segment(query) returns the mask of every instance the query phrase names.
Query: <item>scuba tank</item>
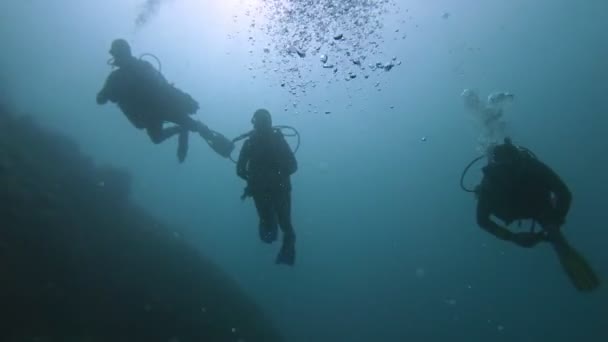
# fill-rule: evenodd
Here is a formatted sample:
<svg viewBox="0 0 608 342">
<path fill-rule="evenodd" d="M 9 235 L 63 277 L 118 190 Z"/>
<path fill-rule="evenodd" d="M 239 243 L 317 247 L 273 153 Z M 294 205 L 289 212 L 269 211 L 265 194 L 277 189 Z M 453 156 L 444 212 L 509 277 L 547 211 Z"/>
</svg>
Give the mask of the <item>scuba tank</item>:
<svg viewBox="0 0 608 342">
<path fill-rule="evenodd" d="M 295 148 L 292 150 L 295 155 L 299 149 L 301 142 L 301 138 L 299 132 L 294 127 L 285 125 L 272 126 L 273 131 L 277 132 L 277 131 L 281 133 L 284 137 L 296 137 L 297 140 Z M 248 138 L 255 132 L 253 130 L 242 134 L 233 139 L 231 143 L 235 143 Z M 234 163 L 238 162 L 231 157 L 230 158 Z M 284 130 L 290 131 L 292 132 L 284 132 Z"/>
<path fill-rule="evenodd" d="M 476 189 L 467 188 L 464 184 L 464 179 L 470 168 L 479 161 L 487 157 L 488 159 L 488 164 L 504 163 L 508 160 L 522 160 L 525 158 L 537 159 L 536 155 L 529 149 L 521 146 L 514 145 L 511 139 L 507 137 L 504 140 L 503 144 L 491 146 L 487 154 L 474 158 L 464 169 L 461 175 L 460 184 L 461 189 L 466 192 L 475 193 Z"/>
</svg>

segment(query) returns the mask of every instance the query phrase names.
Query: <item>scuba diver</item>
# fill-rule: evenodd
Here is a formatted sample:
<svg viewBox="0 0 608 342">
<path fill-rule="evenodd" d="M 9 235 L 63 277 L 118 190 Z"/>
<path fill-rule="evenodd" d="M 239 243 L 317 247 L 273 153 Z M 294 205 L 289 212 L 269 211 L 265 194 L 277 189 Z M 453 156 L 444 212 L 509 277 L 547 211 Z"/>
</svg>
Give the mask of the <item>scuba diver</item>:
<svg viewBox="0 0 608 342">
<path fill-rule="evenodd" d="M 483 175 L 482 181 L 473 191 L 464 187 L 463 180 L 469 168 L 484 156 L 476 158 L 464 170 L 461 180 L 461 186 L 466 191 L 475 193 L 477 198 L 477 222 L 479 226 L 499 239 L 512 242 L 517 245 L 526 248 L 534 247 L 541 242 L 549 242 L 557 253 L 560 263 L 573 284 L 579 291 L 588 292 L 598 287 L 600 283 L 598 277 L 581 254 L 570 245 L 561 231 L 570 207 L 572 196 L 567 186 L 555 172 L 540 160 L 528 149 L 514 145 L 509 138 L 505 138 L 503 144 L 493 146 L 488 152 L 488 164 L 482 169 Z M 529 219 L 533 221 L 530 232 L 514 232 L 491 220 L 492 215 L 508 226 L 513 222 Z M 535 233 L 536 223 L 540 224 L 541 230 Z"/>
<path fill-rule="evenodd" d="M 109 53 L 114 57 L 108 63 L 119 68 L 111 72 L 102 89 L 97 96 L 97 104 L 102 105 L 110 101 L 117 104 L 129 121 L 138 129 L 145 129 L 153 143 L 158 144 L 176 135 L 179 135 L 177 156 L 180 163 L 185 160 L 188 148 L 188 132 L 197 132 L 217 154 L 227 158 L 233 150 L 234 144 L 224 136 L 210 129 L 201 122 L 190 118 L 199 108 L 199 104 L 191 96 L 172 85 L 165 79 L 160 70 L 156 70 L 150 63 L 132 55 L 130 45 L 123 39 L 117 39 L 112 42 Z M 176 124 L 170 127 L 163 127 L 166 122 Z"/>
<path fill-rule="evenodd" d="M 276 264 L 295 265 L 295 233 L 291 221 L 291 187 L 290 176 L 297 171 L 297 163 L 295 156 L 280 130 L 281 126 L 273 127 L 271 115 L 266 109 L 260 109 L 255 112 L 251 121 L 254 127 L 253 131 L 235 139 L 235 141 L 247 138 L 242 147 L 236 166 L 237 175 L 247 182 L 242 198 L 253 197 L 259 218 L 259 235 L 262 242 L 271 243 L 277 240 L 278 230 L 277 224 L 281 228 L 283 240 L 281 249 L 276 258 Z"/>
</svg>

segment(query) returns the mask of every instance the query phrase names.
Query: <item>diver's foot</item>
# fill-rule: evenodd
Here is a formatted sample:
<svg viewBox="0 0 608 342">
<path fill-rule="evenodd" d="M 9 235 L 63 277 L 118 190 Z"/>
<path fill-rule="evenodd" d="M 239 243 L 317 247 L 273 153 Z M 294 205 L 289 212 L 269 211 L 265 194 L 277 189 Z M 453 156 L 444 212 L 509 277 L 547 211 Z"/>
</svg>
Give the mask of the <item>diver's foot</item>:
<svg viewBox="0 0 608 342">
<path fill-rule="evenodd" d="M 183 163 L 185 160 L 187 154 L 187 150 L 181 149 L 182 148 L 178 149 L 177 156 L 179 163 Z"/>
<path fill-rule="evenodd" d="M 199 134 L 216 153 L 225 158 L 229 158 L 235 147 L 235 143 L 230 140 L 221 134 L 210 129 L 205 126 L 205 130 L 199 130 Z"/>
<path fill-rule="evenodd" d="M 278 230 L 279 229 L 264 229 L 260 228 L 260 239 L 264 242 L 270 244 L 277 240 Z"/>
<path fill-rule="evenodd" d="M 291 239 L 290 241 L 284 241 L 280 251 L 279 252 L 276 259 L 276 264 L 285 264 L 291 266 L 295 265 L 295 240 Z"/>
<path fill-rule="evenodd" d="M 201 136 L 206 139 L 211 133 L 211 131 L 208 126 L 199 121 L 197 124 L 196 129 Z"/>
<path fill-rule="evenodd" d="M 211 138 L 206 140 L 209 145 L 216 153 L 225 158 L 230 158 L 235 146 L 234 142 L 233 142 L 221 134 L 215 131 L 211 131 Z"/>
</svg>

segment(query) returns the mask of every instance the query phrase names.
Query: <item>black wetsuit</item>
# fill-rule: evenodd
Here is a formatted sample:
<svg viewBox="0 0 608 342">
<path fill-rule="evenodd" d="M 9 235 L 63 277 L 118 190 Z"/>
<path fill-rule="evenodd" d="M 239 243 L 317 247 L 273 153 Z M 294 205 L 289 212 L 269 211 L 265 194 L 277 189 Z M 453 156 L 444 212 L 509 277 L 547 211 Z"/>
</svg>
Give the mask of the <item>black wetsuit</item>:
<svg viewBox="0 0 608 342">
<path fill-rule="evenodd" d="M 592 291 L 600 286 L 600 279 L 583 255 L 570 244 L 561 230 L 571 205 L 572 195 L 565 183 L 553 170 L 524 150 L 519 150 L 520 157 L 511 159 L 492 158 L 496 160 L 505 160 L 503 164 L 492 162 L 483 168 L 484 177 L 476 192 L 478 196 L 477 215 L 478 224 L 484 229 L 499 238 L 525 248 L 533 247 L 543 241 L 549 243 L 557 254 L 560 265 L 574 286 L 580 291 L 587 292 Z M 508 225 L 517 220 L 529 219 L 539 223 L 542 229 L 535 233 L 533 225 L 531 231 L 513 232 L 495 222 L 489 217 L 493 215 Z M 502 145 L 497 148 L 508 146 L 504 151 L 516 149 L 512 146 Z M 494 152 L 494 156 L 500 155 Z"/>
<path fill-rule="evenodd" d="M 293 243 L 295 236 L 291 220 L 291 185 L 290 176 L 297 171 L 297 162 L 293 153 L 280 131 L 271 130 L 265 133 L 255 132 L 243 145 L 237 164 L 237 175 L 247 181 L 247 194 L 253 197 L 259 218 L 259 232 L 261 240 L 270 243 L 277 239 L 277 223 L 283 231 L 284 243 Z"/>
<path fill-rule="evenodd" d="M 102 89 L 97 96 L 97 104 L 103 104 L 109 101 L 116 103 L 128 119 L 136 128 L 145 129 L 153 142 L 158 144 L 175 135 L 180 133 L 180 149 L 184 155 L 187 148 L 187 136 L 189 131 L 201 132 L 207 127 L 189 117 L 199 109 L 198 103 L 189 95 L 168 83 L 164 77 L 148 62 L 131 57 L 126 62 L 122 63 L 120 67 L 109 75 Z M 166 121 L 177 125 L 166 128 L 162 127 Z"/>
<path fill-rule="evenodd" d="M 558 175 L 545 164 L 529 155 L 524 155 L 513 163 L 505 164 L 489 164 L 483 168 L 484 176 L 480 185 L 477 190 L 478 199 L 477 212 L 477 222 L 484 229 L 503 240 L 511 240 L 525 247 L 530 247 L 542 240 L 540 235 L 532 235 L 528 233 L 512 233 L 491 220 L 492 215 L 501 220 L 507 225 L 517 220 L 529 219 L 539 223 L 545 231 L 558 229 L 564 222 L 569 210 L 572 198 L 571 192 Z M 518 239 L 516 234 L 520 234 Z"/>
</svg>

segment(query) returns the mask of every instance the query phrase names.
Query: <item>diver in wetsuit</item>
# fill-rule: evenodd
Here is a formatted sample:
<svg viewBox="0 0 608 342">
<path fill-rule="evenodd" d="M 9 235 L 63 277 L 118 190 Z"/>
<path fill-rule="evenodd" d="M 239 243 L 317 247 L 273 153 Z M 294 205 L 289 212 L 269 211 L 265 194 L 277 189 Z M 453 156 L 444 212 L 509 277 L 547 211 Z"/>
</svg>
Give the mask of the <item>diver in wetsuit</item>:
<svg viewBox="0 0 608 342">
<path fill-rule="evenodd" d="M 271 243 L 277 240 L 279 225 L 283 234 L 283 240 L 281 249 L 276 259 L 277 264 L 295 265 L 295 234 L 291 219 L 291 185 L 290 176 L 297 171 L 297 162 L 293 153 L 280 130 L 274 129 L 270 113 L 263 108 L 255 112 L 252 119 L 254 129 L 244 143 L 237 162 L 237 175 L 248 182 L 243 197 L 253 197 L 259 218 L 259 235 L 262 242 Z"/>
<path fill-rule="evenodd" d="M 572 195 L 566 184 L 553 170 L 534 156 L 529 150 L 513 145 L 510 139 L 506 137 L 505 142 L 490 149 L 488 163 L 483 169 L 483 179 L 474 191 L 477 197 L 477 221 L 480 227 L 502 240 L 510 241 L 522 247 L 530 248 L 545 240 L 552 244 L 564 269 L 578 290 L 590 291 L 599 286 L 599 280 L 582 255 L 569 245 L 560 228 L 564 225 L 571 204 Z M 508 225 L 515 221 L 529 219 L 541 225 L 540 232 L 534 232 L 534 225 L 530 232 L 513 232 L 492 220 L 491 215 Z"/>
<path fill-rule="evenodd" d="M 199 109 L 199 105 L 191 96 L 168 83 L 164 76 L 149 63 L 133 56 L 129 44 L 123 39 L 117 39 L 113 41 L 109 52 L 113 58 L 112 65 L 118 67 L 108 77 L 103 87 L 97 96 L 97 103 L 101 105 L 110 101 L 117 104 L 123 113 L 136 128 L 146 130 L 152 142 L 158 144 L 174 136 L 179 134 L 178 157 L 180 162 L 184 162 L 188 149 L 188 135 L 190 131 L 199 133 L 216 152 L 224 157 L 228 157 L 234 146 L 232 142 L 220 134 L 210 129 L 202 123 L 189 117 Z M 176 124 L 167 128 L 163 127 L 166 122 Z"/>
</svg>

